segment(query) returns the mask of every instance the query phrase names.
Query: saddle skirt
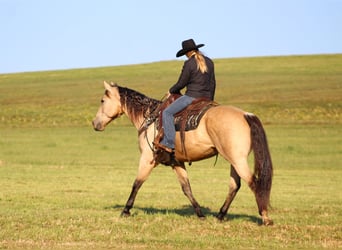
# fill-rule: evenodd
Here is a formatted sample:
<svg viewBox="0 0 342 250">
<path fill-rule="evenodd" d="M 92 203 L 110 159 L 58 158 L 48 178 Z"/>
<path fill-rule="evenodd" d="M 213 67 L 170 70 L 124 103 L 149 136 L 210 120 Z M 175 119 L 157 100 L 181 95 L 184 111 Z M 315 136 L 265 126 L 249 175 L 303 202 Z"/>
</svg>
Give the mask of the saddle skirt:
<svg viewBox="0 0 342 250">
<path fill-rule="evenodd" d="M 195 99 L 188 107 L 181 111 L 176 114 L 175 113 L 175 117 L 174 122 L 176 131 L 188 131 L 196 129 L 201 119 L 208 109 L 209 110 L 211 107 L 219 105 L 218 104 L 210 100 L 206 99 Z"/>
</svg>

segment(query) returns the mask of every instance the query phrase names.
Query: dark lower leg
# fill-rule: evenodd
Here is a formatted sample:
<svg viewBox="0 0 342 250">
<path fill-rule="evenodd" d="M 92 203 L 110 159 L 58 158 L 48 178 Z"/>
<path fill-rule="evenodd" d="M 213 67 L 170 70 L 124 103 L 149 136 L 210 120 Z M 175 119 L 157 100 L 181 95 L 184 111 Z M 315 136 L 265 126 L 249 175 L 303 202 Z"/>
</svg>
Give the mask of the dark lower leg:
<svg viewBox="0 0 342 250">
<path fill-rule="evenodd" d="M 136 179 L 133 185 L 131 193 L 127 201 L 124 209 L 121 214 L 123 216 L 130 216 L 130 210 L 133 206 L 136 196 L 139 190 L 143 183 L 143 181 L 137 180 Z"/>
<path fill-rule="evenodd" d="M 199 204 L 194 197 L 192 193 L 191 187 L 189 181 L 184 185 L 182 185 L 182 189 L 184 194 L 187 196 L 191 203 L 198 217 L 202 218 L 205 217 L 204 214 L 203 214 Z"/>
<path fill-rule="evenodd" d="M 192 205 L 194 209 L 197 216 L 201 218 L 203 218 L 205 217 L 201 209 L 199 204 L 193 196 L 190 184 L 184 164 L 182 167 L 175 167 L 174 169 L 177 175 L 179 181 L 181 185 L 182 190 L 185 196 L 188 198 Z"/>
<path fill-rule="evenodd" d="M 232 202 L 241 186 L 241 182 L 240 178 L 236 172 L 233 166 L 231 166 L 231 175 L 230 173 L 231 178 L 230 180 L 228 196 L 227 197 L 217 216 L 217 217 L 219 220 L 223 220 Z"/>
</svg>

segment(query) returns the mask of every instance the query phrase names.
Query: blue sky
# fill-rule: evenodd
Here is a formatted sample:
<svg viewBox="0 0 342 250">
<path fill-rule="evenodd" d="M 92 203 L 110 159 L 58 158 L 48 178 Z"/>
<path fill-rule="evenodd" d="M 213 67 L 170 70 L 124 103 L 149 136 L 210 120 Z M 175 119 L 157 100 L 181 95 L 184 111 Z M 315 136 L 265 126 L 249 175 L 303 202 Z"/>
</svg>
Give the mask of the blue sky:
<svg viewBox="0 0 342 250">
<path fill-rule="evenodd" d="M 176 59 L 175 54 L 181 47 L 181 41 L 192 37 L 198 43 L 203 43 L 207 46 L 200 49 L 209 57 L 218 58 L 246 57 L 280 55 L 342 53 L 342 0 L 195 0 L 174 0 L 170 1 L 152 0 L 34 0 L 0 0 L 0 73 L 5 73 L 109 66 L 146 63 Z"/>
</svg>

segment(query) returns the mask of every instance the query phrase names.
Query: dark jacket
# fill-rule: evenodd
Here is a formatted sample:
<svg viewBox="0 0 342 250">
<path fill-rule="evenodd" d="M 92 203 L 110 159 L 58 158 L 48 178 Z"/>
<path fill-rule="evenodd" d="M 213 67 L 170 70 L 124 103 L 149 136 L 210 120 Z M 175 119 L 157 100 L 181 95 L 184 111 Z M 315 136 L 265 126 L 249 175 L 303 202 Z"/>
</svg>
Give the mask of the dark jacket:
<svg viewBox="0 0 342 250">
<path fill-rule="evenodd" d="M 185 95 L 196 98 L 205 97 L 213 100 L 215 92 L 216 84 L 214 69 L 214 64 L 212 60 L 208 57 L 204 56 L 208 70 L 206 73 L 202 74 L 200 70 L 197 67 L 197 63 L 194 55 L 184 62 L 182 71 L 177 83 L 172 86 L 169 91 L 172 94 L 179 93 L 184 87 L 188 87 L 186 89 Z"/>
</svg>

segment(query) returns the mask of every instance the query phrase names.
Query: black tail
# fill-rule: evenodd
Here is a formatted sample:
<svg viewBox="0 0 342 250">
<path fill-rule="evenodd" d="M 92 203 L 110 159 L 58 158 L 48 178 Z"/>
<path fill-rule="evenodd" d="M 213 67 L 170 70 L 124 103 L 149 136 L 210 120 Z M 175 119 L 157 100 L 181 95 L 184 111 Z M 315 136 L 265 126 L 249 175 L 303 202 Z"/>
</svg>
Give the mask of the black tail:
<svg viewBox="0 0 342 250">
<path fill-rule="evenodd" d="M 252 149 L 254 153 L 254 159 L 255 163 L 253 183 L 251 187 L 255 192 L 257 202 L 260 215 L 265 209 L 267 211 L 270 201 L 270 194 L 271 190 L 273 173 L 273 169 L 272 162 L 269 149 L 266 135 L 262 124 L 258 117 L 252 114 L 245 114 L 244 116 L 250 127 L 251 131 L 251 137 Z"/>
</svg>

